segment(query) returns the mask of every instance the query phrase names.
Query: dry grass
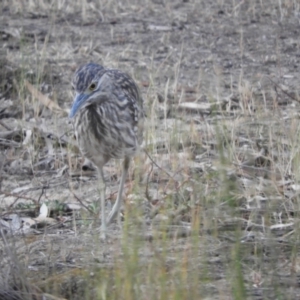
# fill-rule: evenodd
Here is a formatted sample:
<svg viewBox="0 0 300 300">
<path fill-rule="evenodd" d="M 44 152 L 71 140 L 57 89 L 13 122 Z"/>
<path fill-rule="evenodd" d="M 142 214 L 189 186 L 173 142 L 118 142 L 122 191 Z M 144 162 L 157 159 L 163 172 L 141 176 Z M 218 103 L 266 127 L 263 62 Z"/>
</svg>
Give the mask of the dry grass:
<svg viewBox="0 0 300 300">
<path fill-rule="evenodd" d="M 300 5 L 299 0 L 257 1 L 77 1 L 4 1 L 0 3 L 1 15 L 0 60 L 3 66 L 0 75 L 1 219 L 0 228 L 11 228 L 14 234 L 2 233 L 0 243 L 0 299 L 38 299 L 33 295 L 76 299 L 299 299 L 299 175 L 299 67 L 298 17 Z M 136 161 L 126 188 L 123 230 L 112 224 L 109 238 L 105 243 L 99 240 L 99 225 L 94 216 L 98 209 L 98 196 L 95 172 L 81 170 L 82 161 L 73 139 L 71 125 L 65 114 L 71 105 L 72 95 L 69 82 L 76 67 L 88 60 L 123 69 L 132 74 L 142 89 L 148 114 L 144 146 L 151 158 L 143 154 Z M 119 162 L 113 162 L 105 168 L 108 184 L 107 203 L 114 201 L 120 172 Z M 36 228 L 30 228 L 24 222 L 22 235 L 18 217 L 27 216 L 26 222 L 31 222 L 43 202 L 51 209 L 50 217 Z M 37 91 L 54 101 L 48 103 Z M 28 81 L 35 89 L 28 90 Z M 79 204 L 79 210 L 74 208 L 73 203 Z M 62 110 L 54 110 L 58 103 Z"/>
</svg>

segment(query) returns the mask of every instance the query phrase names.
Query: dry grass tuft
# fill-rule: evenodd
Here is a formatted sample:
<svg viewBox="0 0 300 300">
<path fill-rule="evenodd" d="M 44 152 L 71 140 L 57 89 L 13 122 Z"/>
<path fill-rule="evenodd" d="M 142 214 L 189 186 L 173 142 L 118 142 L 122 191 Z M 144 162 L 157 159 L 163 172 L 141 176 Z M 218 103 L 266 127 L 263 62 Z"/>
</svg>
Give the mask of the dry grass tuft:
<svg viewBox="0 0 300 300">
<path fill-rule="evenodd" d="M 299 182 L 300 178 L 299 167 L 299 48 L 297 27 L 300 4 L 298 0 L 264 1 L 89 1 L 3 0 L 0 5 L 0 60 L 2 67 L 0 73 L 0 178 L 1 182 L 0 203 L 0 299 L 11 299 L 123 299 L 298 299 L 300 294 L 298 279 L 300 273 L 298 244 Z M 126 186 L 125 204 L 122 210 L 123 230 L 114 224 L 110 228 L 110 237 L 106 243 L 99 239 L 99 222 L 95 217 L 99 209 L 96 174 L 92 166 L 81 158 L 74 139 L 71 125 L 66 115 L 72 101 L 70 79 L 77 66 L 89 61 L 120 68 L 132 74 L 141 87 L 147 109 L 147 123 L 144 148 L 148 152 L 137 158 Z M 120 169 L 119 161 L 106 165 L 105 172 L 108 185 L 107 196 L 108 207 L 115 201 Z"/>
</svg>

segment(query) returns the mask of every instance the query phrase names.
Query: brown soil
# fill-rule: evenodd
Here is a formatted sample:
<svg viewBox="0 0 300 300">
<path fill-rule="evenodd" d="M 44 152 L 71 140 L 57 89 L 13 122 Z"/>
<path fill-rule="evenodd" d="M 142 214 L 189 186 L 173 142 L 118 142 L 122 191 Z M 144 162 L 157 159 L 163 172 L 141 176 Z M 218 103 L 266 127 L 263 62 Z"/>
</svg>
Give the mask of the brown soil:
<svg viewBox="0 0 300 300">
<path fill-rule="evenodd" d="M 72 103 L 71 78 L 79 64 L 93 61 L 106 66 L 119 68 L 131 74 L 140 86 L 144 97 L 148 119 L 145 131 L 145 146 L 157 165 L 142 154 L 142 166 L 137 160 L 126 185 L 124 220 L 136 210 L 140 213 L 129 222 L 129 239 L 140 238 L 143 242 L 140 251 L 142 265 L 148 264 L 158 250 L 164 231 L 168 234 L 166 265 L 170 275 L 176 267 L 177 252 L 185 256 L 192 244 L 191 229 L 196 227 L 200 242 L 187 268 L 193 272 L 196 265 L 201 269 L 205 264 L 201 294 L 205 299 L 241 299 L 237 295 L 245 295 L 252 299 L 296 299 L 300 297 L 297 230 L 299 163 L 298 131 L 299 107 L 298 87 L 300 80 L 299 5 L 297 1 L 106 1 L 65 1 L 61 8 L 58 1 L 0 1 L 0 120 L 1 220 L 11 224 L 13 214 L 30 219 L 37 217 L 41 204 L 46 203 L 51 210 L 50 218 L 53 223 L 29 228 L 2 235 L 0 242 L 0 283 L 3 288 L 2 299 L 23 299 L 13 288 L 20 291 L 26 286 L 28 294 L 47 292 L 69 299 L 83 299 L 88 286 L 90 299 L 96 299 L 97 271 L 115 267 L 124 257 L 121 231 L 115 223 L 110 228 L 110 237 L 105 243 L 99 240 L 99 223 L 95 217 L 99 196 L 95 170 L 82 170 L 83 160 L 78 152 L 67 113 Z M 115 201 L 120 171 L 120 162 L 111 162 L 105 168 L 108 203 Z M 242 269 L 235 276 L 243 276 L 246 291 L 236 294 L 228 277 L 238 258 Z M 28 90 L 27 82 L 59 105 L 63 111 L 51 110 Z M 166 221 L 169 225 L 158 230 L 155 224 Z M 114 287 L 113 278 L 106 280 Z"/>
</svg>

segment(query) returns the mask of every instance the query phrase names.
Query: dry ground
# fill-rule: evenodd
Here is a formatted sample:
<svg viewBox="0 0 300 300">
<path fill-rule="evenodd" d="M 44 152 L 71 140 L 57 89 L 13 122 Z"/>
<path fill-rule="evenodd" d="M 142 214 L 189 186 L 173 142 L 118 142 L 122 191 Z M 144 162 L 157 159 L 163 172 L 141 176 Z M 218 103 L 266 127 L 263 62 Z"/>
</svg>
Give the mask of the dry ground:
<svg viewBox="0 0 300 300">
<path fill-rule="evenodd" d="M 296 299 L 300 297 L 299 214 L 299 131 L 300 99 L 298 95 L 300 58 L 300 0 L 246 0 L 108 1 L 1 0 L 0 5 L 0 142 L 1 152 L 0 229 L 0 299 L 43 299 L 88 299 Z M 71 78 L 77 66 L 90 61 L 124 70 L 131 74 L 141 87 L 148 116 L 145 132 L 145 146 L 152 159 L 142 153 L 136 161 L 126 184 L 125 204 L 123 208 L 123 231 L 114 223 L 110 228 L 110 236 L 106 242 L 99 240 L 99 222 L 95 216 L 99 206 L 96 175 L 92 169 L 82 170 L 83 161 L 77 150 L 67 112 L 72 103 Z M 115 199 L 120 171 L 119 162 L 112 162 L 105 167 L 108 209 Z M 30 227 L 27 223 L 36 218 L 43 202 L 50 211 L 49 218 Z M 45 105 L 39 91 L 54 102 Z"/>
</svg>

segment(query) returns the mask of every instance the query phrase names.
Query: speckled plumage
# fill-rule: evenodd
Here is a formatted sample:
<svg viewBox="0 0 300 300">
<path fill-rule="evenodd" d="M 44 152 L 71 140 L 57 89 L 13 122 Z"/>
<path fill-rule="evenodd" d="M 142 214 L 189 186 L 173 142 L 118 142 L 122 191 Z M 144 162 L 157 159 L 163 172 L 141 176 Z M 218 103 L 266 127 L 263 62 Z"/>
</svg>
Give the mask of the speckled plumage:
<svg viewBox="0 0 300 300">
<path fill-rule="evenodd" d="M 71 109 L 70 116 L 73 120 L 76 135 L 79 147 L 83 155 L 96 165 L 103 180 L 103 175 L 102 168 L 111 158 L 124 159 L 124 165 L 117 203 L 118 207 L 112 210 L 106 223 L 110 223 L 117 213 L 120 207 L 121 197 L 124 181 L 129 165 L 130 158 L 136 154 L 142 141 L 143 125 L 144 116 L 143 107 L 143 101 L 138 87 L 131 77 L 127 74 L 117 69 L 108 69 L 96 64 L 91 63 L 82 66 L 75 72 L 72 84 L 76 92 L 76 96 L 73 105 Z M 102 219 L 102 225 L 104 231 L 105 229 L 105 220 Z"/>
</svg>

